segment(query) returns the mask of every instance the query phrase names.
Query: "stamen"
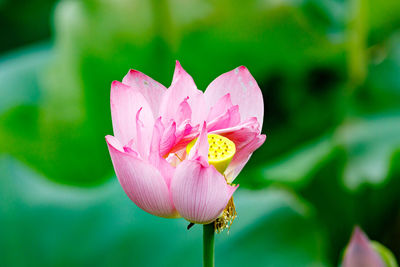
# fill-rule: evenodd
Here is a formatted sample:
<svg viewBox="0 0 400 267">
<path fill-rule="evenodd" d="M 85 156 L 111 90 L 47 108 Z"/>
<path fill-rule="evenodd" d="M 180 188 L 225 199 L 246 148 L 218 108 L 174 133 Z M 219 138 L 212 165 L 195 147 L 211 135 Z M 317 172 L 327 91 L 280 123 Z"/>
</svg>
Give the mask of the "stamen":
<svg viewBox="0 0 400 267">
<path fill-rule="evenodd" d="M 233 196 L 229 201 L 226 207 L 219 218 L 218 217 L 214 223 L 214 226 L 216 233 L 221 233 L 223 230 L 228 229 L 228 234 L 230 229 L 230 228 L 234 220 L 237 216 L 237 214 L 234 203 L 233 198 Z"/>
</svg>

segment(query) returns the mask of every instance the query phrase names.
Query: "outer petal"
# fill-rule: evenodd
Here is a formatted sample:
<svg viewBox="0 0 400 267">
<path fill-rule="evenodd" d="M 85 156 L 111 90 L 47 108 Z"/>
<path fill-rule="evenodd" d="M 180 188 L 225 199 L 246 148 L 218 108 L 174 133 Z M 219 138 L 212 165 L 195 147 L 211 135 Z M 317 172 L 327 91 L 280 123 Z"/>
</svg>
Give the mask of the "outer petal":
<svg viewBox="0 0 400 267">
<path fill-rule="evenodd" d="M 262 93 L 257 83 L 246 67 L 241 66 L 216 78 L 207 88 L 204 94 L 207 102 L 213 107 L 219 99 L 228 93 L 230 94 L 233 105 L 239 105 L 239 108 L 242 122 L 250 117 L 256 117 L 261 126 L 263 122 L 264 108 Z"/>
<path fill-rule="evenodd" d="M 257 149 L 265 142 L 266 136 L 264 135 L 260 135 L 259 125 L 256 118 L 253 117 L 240 124 L 236 126 L 224 129 L 213 131 L 211 132 L 214 133 L 219 134 L 228 138 L 235 143 L 236 147 L 236 153 L 234 156 L 225 173 L 228 182 L 232 182 L 238 175 L 250 158 L 253 152 Z"/>
<path fill-rule="evenodd" d="M 111 97 L 110 97 L 112 120 L 113 124 L 114 134 L 121 143 L 125 145 L 132 139 L 137 139 L 137 125 L 136 116 L 141 107 L 140 118 L 143 123 L 143 136 L 151 136 L 152 129 L 154 122 L 153 114 L 148 103 L 142 94 L 136 90 L 132 89 L 132 88 L 117 81 L 114 81 L 111 86 Z"/>
<path fill-rule="evenodd" d="M 379 255 L 372 247 L 367 236 L 362 232 L 360 228 L 356 227 L 353 233 L 352 237 L 348 246 L 346 249 L 344 257 L 342 264 L 343 267 L 384 267 L 385 265 Z"/>
<path fill-rule="evenodd" d="M 121 151 L 119 145 L 115 146 L 116 142 L 114 137 L 107 136 L 106 139 L 116 174 L 121 185 L 128 196 L 136 205 L 145 211 L 154 215 L 162 217 L 177 217 L 177 213 L 173 204 L 170 192 L 166 183 L 160 172 L 151 165 L 130 154 Z"/>
<path fill-rule="evenodd" d="M 231 183 L 238 175 L 250 158 L 253 152 L 257 149 L 265 142 L 266 136 L 264 135 L 258 135 L 246 145 L 239 149 L 232 160 L 227 169 L 225 173 L 227 180 Z"/>
<path fill-rule="evenodd" d="M 180 215 L 189 221 L 195 223 L 207 224 L 215 220 L 221 213 L 223 211 L 236 188 L 227 184 L 223 176 L 211 165 L 207 167 L 202 166 L 199 162 L 190 160 L 184 160 L 176 169 L 174 177 L 172 181 L 171 190 L 174 203 Z"/>
<path fill-rule="evenodd" d="M 126 76 L 124 77 L 122 82 L 130 86 L 135 90 L 141 93 L 149 104 L 153 114 L 155 118 L 159 111 L 161 100 L 163 95 L 167 89 L 161 84 L 144 74 L 138 71 L 134 70 L 130 70 Z"/>
<path fill-rule="evenodd" d="M 177 108 L 172 107 L 178 107 L 184 99 L 188 98 L 187 101 L 192 111 L 191 121 L 192 125 L 198 124 L 204 120 L 208 112 L 208 108 L 204 99 L 203 93 L 197 89 L 192 77 L 183 69 L 177 60 L 176 64 L 173 80 L 171 85 L 163 97 L 159 113 L 159 115 L 163 117 L 164 120 L 175 119 L 178 113 Z"/>
</svg>

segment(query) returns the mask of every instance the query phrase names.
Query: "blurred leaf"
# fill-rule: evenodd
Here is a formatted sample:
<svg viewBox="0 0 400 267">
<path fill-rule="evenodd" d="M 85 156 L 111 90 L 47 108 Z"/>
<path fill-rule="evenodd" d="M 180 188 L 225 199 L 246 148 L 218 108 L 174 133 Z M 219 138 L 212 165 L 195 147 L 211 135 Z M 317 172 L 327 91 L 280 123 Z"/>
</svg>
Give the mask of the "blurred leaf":
<svg viewBox="0 0 400 267">
<path fill-rule="evenodd" d="M 400 146 L 400 113 L 398 114 L 383 114 L 368 118 L 350 120 L 339 128 L 336 135 L 337 143 L 344 147 L 347 151 L 348 159 L 344 172 L 343 180 L 346 187 L 351 190 L 356 190 L 362 186 L 367 184 L 376 185 L 382 185 L 386 180 L 390 165 L 390 161 L 393 154 Z"/>
<path fill-rule="evenodd" d="M 89 123 L 79 127 L 77 122 L 69 123 L 52 120 L 47 120 L 46 111 L 41 105 L 43 91 L 39 77 L 43 70 L 47 66 L 53 55 L 50 51 L 48 45 L 37 45 L 8 55 L 2 58 L 1 63 L 0 80 L 4 90 L 0 90 L 0 138 L 8 141 L 0 143 L 0 152 L 11 154 L 32 166 L 49 177 L 60 182 L 72 184 L 90 185 L 101 182 L 111 173 L 111 165 L 104 139 L 104 135 L 96 136 Z M 79 153 L 78 150 L 91 152 L 90 156 L 85 153 Z M 88 166 L 97 166 L 89 169 Z"/>
<path fill-rule="evenodd" d="M 187 222 L 182 219 L 170 220 L 155 217 L 140 210 L 128 199 L 115 178 L 109 183 L 95 188 L 87 189 L 58 185 L 40 177 L 14 160 L 3 156 L 0 161 L 0 167 L 5 175 L 0 181 L 0 222 L 2 226 L 0 230 L 0 265 L 24 266 L 61 265 L 86 266 L 91 263 L 100 266 L 120 265 L 141 266 L 175 266 L 183 262 L 187 265 L 198 265 L 201 259 L 201 227 L 196 225 L 190 231 L 186 230 Z M 252 192 L 241 190 L 234 196 L 239 216 L 234 223 L 229 234 L 225 233 L 217 235 L 216 258 L 218 266 L 239 266 L 246 264 L 253 266 L 328 266 L 325 256 L 326 250 L 325 240 L 321 231 L 315 223 L 313 214 L 307 204 L 285 190 L 272 188 L 268 190 Z"/>
<path fill-rule="evenodd" d="M 391 33 L 400 27 L 400 18 L 398 15 L 400 11 L 400 2 L 396 0 L 379 1 L 373 0 L 369 0 L 365 2 L 367 2 L 369 22 L 370 32 L 370 36 L 371 42 L 374 44 L 378 42 L 381 42 L 389 37 Z"/>
<path fill-rule="evenodd" d="M 313 175 L 320 165 L 324 163 L 330 156 L 333 149 L 333 144 L 329 135 L 309 144 L 305 145 L 286 156 L 267 165 L 252 172 L 251 172 L 254 177 L 261 177 L 257 173 L 261 173 L 262 180 L 256 180 L 257 185 L 261 184 L 265 186 L 270 184 L 277 183 L 288 185 L 296 188 L 304 186 L 307 181 L 313 177 Z M 246 184 L 246 180 L 242 181 Z M 250 183 L 255 181 L 249 181 Z"/>
<path fill-rule="evenodd" d="M 39 44 L 20 50 L 15 51 L 4 56 L 0 57 L 0 79 L 1 83 L 0 88 L 0 115 L 11 107 L 23 104 L 31 104 L 36 103 L 39 98 L 40 92 L 38 75 L 41 69 L 50 61 L 51 57 L 50 48 L 48 44 Z"/>
<path fill-rule="evenodd" d="M 381 185 L 386 182 L 392 157 L 394 153 L 400 146 L 400 113 L 395 113 L 391 114 L 380 114 L 373 117 L 357 118 L 348 119 L 345 123 L 338 127 L 333 135 L 329 135 L 310 144 L 293 151 L 289 154 L 276 161 L 251 171 L 251 176 L 255 177 L 254 181 L 249 181 L 248 186 L 266 186 L 272 183 L 279 183 L 289 185 L 296 188 L 303 186 L 310 180 L 321 165 L 325 164 L 327 160 L 331 161 L 333 157 L 337 156 L 334 151 L 339 148 L 345 151 L 347 162 L 345 166 L 342 180 L 345 186 L 350 190 L 355 191 L 364 185 Z M 243 181 L 245 185 L 247 181 Z"/>
</svg>

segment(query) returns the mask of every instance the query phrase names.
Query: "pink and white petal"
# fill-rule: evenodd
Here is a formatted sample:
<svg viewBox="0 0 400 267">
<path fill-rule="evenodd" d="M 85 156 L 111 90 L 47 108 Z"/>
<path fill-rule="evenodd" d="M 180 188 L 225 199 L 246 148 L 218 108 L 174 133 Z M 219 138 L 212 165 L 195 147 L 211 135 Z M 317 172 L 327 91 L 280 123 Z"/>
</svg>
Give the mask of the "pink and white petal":
<svg viewBox="0 0 400 267">
<path fill-rule="evenodd" d="M 150 148 L 149 159 L 148 159 L 151 164 L 161 173 L 166 183 L 168 188 L 170 188 L 170 184 L 173 176 L 174 170 L 174 168 L 164 159 L 160 153 L 160 147 L 162 135 L 164 131 L 164 128 L 161 122 L 161 118 L 160 118 L 156 120 L 154 127 L 151 143 Z"/>
<path fill-rule="evenodd" d="M 157 216 L 170 218 L 177 217 L 178 214 L 173 204 L 171 194 L 164 179 L 158 170 L 150 164 L 130 154 L 125 153 L 116 148 L 112 145 L 113 141 L 108 136 L 106 139 L 111 157 L 117 177 L 122 187 L 130 199 L 140 208 L 147 212 Z"/>
<path fill-rule="evenodd" d="M 199 162 L 203 166 L 207 167 L 209 165 L 208 160 L 208 156 L 209 146 L 207 134 L 207 127 L 206 122 L 204 122 L 199 136 L 196 142 L 192 148 L 188 156 L 189 161 L 190 160 L 195 160 Z"/>
<path fill-rule="evenodd" d="M 260 135 L 259 125 L 256 118 L 253 117 L 240 124 L 236 126 L 224 129 L 213 131 L 212 132 L 226 137 L 235 143 L 236 147 L 236 153 L 230 164 L 225 172 L 228 182 L 232 182 L 238 175 L 245 165 L 249 159 L 252 153 L 257 149 L 264 143 L 265 139 L 265 135 Z"/>
<path fill-rule="evenodd" d="M 137 111 L 136 118 L 136 138 L 132 139 L 129 143 L 131 147 L 138 151 L 141 157 L 145 159 L 148 156 L 150 147 L 149 145 L 151 138 L 150 134 L 151 132 L 151 128 L 150 130 L 151 125 L 147 124 L 146 125 L 141 121 L 140 116 L 143 109 L 141 108 Z"/>
<path fill-rule="evenodd" d="M 235 105 L 226 110 L 226 111 L 219 116 L 208 122 L 208 131 L 214 131 L 222 129 L 227 129 L 231 127 L 236 126 L 240 123 L 240 116 L 239 109 L 238 105 Z"/>
<path fill-rule="evenodd" d="M 206 224 L 215 220 L 221 213 L 223 211 L 232 195 L 238 186 L 234 187 L 227 184 L 224 177 L 212 165 L 205 167 L 197 161 L 189 160 L 184 160 L 177 168 L 175 172 L 171 187 L 172 197 L 176 208 L 181 216 L 187 220 L 194 223 Z"/>
<path fill-rule="evenodd" d="M 108 135 L 104 138 L 106 138 L 107 142 L 108 143 L 116 149 L 122 152 L 124 152 L 124 148 L 123 146 L 116 137 L 109 135 Z"/>
<path fill-rule="evenodd" d="M 257 118 L 253 117 L 235 126 L 231 127 L 212 131 L 212 133 L 222 135 L 228 138 L 235 143 L 236 146 L 239 147 L 244 144 L 245 144 L 255 136 L 260 134 L 259 124 L 256 119 Z"/>
<path fill-rule="evenodd" d="M 180 103 L 174 116 L 176 123 L 179 125 L 186 121 L 190 121 L 192 116 L 192 111 L 190 106 L 188 102 L 189 97 L 187 97 Z"/>
<path fill-rule="evenodd" d="M 265 141 L 266 137 L 265 135 L 259 135 L 245 145 L 238 149 L 227 169 L 226 169 L 224 173 L 229 183 L 232 183 L 234 180 L 239 174 L 246 164 L 250 158 L 253 152 L 259 148 Z"/>
<path fill-rule="evenodd" d="M 161 141 L 160 144 L 160 154 L 163 156 L 170 154 L 168 153 L 172 148 L 174 145 L 176 141 L 176 123 L 173 121 L 171 121 L 169 125 L 170 126 L 167 126 L 162 135 Z"/>
<path fill-rule="evenodd" d="M 203 92 L 199 91 L 188 99 L 188 102 L 191 108 L 192 112 L 191 120 L 191 124 L 195 126 L 200 124 L 204 121 L 206 120 L 207 116 L 206 116 L 209 111 L 209 107 L 206 102 Z"/>
<path fill-rule="evenodd" d="M 256 117 L 261 126 L 263 122 L 264 110 L 263 98 L 262 93 L 257 83 L 245 66 L 241 66 L 231 71 L 223 74 L 216 78 L 207 88 L 204 94 L 206 100 L 211 106 L 215 106 L 219 99 L 228 93 L 230 94 L 233 105 L 239 105 L 239 108 L 241 116 L 241 122 L 251 117 Z"/>
<path fill-rule="evenodd" d="M 111 94 L 110 99 L 112 119 L 114 134 L 121 143 L 125 145 L 132 139 L 137 137 L 136 116 L 139 110 L 142 109 L 140 113 L 141 119 L 144 123 L 144 131 L 146 135 L 151 135 L 152 128 L 154 123 L 154 119 L 152 111 L 148 103 L 142 94 L 129 86 L 116 81 L 114 81 L 111 86 Z"/>
<path fill-rule="evenodd" d="M 216 103 L 216 104 L 211 107 L 207 117 L 207 122 L 209 122 L 217 118 L 223 114 L 226 113 L 227 110 L 233 106 L 230 95 L 230 93 L 227 93 L 219 99 Z"/>
<path fill-rule="evenodd" d="M 136 151 L 135 151 L 129 146 L 124 146 L 123 148 L 125 153 L 130 154 L 136 157 L 140 158 L 139 152 L 138 154 Z"/>
<path fill-rule="evenodd" d="M 152 110 L 155 119 L 157 116 L 163 95 L 167 91 L 166 87 L 144 74 L 138 71 L 131 69 L 128 73 L 123 79 L 122 83 L 129 85 L 133 90 L 136 90 L 142 94 L 148 103 Z"/>
<path fill-rule="evenodd" d="M 184 70 L 177 60 L 174 74 L 172 83 L 171 85 L 164 95 L 160 106 L 159 115 L 163 117 L 163 120 L 175 119 L 176 113 L 176 109 L 171 107 L 176 107 L 185 99 L 189 96 L 188 102 L 193 112 L 195 109 L 197 114 L 202 112 L 204 107 L 198 106 L 201 104 L 195 104 L 201 100 L 202 91 L 198 90 L 194 82 L 192 77 Z"/>
<path fill-rule="evenodd" d="M 124 152 L 135 156 L 138 157 L 140 157 L 138 153 L 132 149 L 130 145 L 126 146 L 122 146 L 122 145 L 114 136 L 108 135 L 105 137 L 107 142 L 116 149 L 120 151 L 120 152 Z"/>
<path fill-rule="evenodd" d="M 200 127 L 197 125 L 193 127 L 188 123 L 190 122 L 184 122 L 176 129 L 175 138 L 175 142 L 173 146 L 170 150 L 169 153 L 174 153 L 183 149 L 184 150 L 189 143 L 198 136 L 199 132 L 198 132 Z"/>
</svg>

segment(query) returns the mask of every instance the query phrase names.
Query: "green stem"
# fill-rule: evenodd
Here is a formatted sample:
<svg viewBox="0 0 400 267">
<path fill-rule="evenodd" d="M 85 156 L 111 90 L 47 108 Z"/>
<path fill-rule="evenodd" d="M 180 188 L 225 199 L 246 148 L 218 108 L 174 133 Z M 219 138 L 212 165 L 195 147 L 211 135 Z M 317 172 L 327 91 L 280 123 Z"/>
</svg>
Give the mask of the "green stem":
<svg viewBox="0 0 400 267">
<path fill-rule="evenodd" d="M 203 266 L 206 267 L 214 267 L 214 235 L 215 231 L 214 226 L 214 222 L 209 224 L 203 225 Z"/>
</svg>

